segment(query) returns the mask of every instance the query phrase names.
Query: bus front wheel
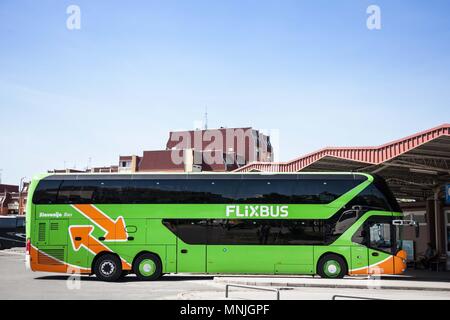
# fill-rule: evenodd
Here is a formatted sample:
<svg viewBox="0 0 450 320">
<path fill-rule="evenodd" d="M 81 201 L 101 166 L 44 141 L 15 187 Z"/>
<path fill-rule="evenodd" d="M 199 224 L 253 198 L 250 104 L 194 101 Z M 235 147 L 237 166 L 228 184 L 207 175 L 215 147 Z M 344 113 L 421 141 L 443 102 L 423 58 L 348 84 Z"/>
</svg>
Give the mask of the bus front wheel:
<svg viewBox="0 0 450 320">
<path fill-rule="evenodd" d="M 149 253 L 145 253 L 136 258 L 133 264 L 133 270 L 139 280 L 152 281 L 156 280 L 161 277 L 162 273 L 162 265 L 159 257 L 153 254 Z"/>
<path fill-rule="evenodd" d="M 343 278 L 348 273 L 347 266 L 345 261 L 341 256 L 333 254 L 327 254 L 319 260 L 317 268 L 317 273 L 323 278 Z"/>
<path fill-rule="evenodd" d="M 102 281 L 112 282 L 116 281 L 121 277 L 122 273 L 122 269 L 121 260 L 117 256 L 110 254 L 105 254 L 97 258 L 95 262 L 94 267 L 94 272 L 97 278 Z"/>
</svg>

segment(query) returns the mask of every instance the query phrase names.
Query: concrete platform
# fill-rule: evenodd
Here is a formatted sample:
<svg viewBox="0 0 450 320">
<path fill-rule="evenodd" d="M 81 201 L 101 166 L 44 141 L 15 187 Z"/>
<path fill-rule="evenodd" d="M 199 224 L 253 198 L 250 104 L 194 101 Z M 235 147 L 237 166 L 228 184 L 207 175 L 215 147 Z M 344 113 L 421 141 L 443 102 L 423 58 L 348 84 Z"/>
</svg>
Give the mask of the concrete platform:
<svg viewBox="0 0 450 320">
<path fill-rule="evenodd" d="M 391 277 L 382 277 L 360 278 L 349 277 L 342 279 L 323 279 L 316 277 L 307 276 L 301 277 L 276 277 L 254 276 L 247 275 L 245 276 L 239 276 L 218 276 L 214 277 L 214 282 L 220 284 L 236 284 L 254 286 L 276 287 L 283 288 L 287 287 L 334 288 L 357 289 L 378 289 L 401 290 L 445 291 L 450 293 L 450 281 L 443 280 L 439 281 L 428 278 L 416 278 L 408 275 Z"/>
</svg>

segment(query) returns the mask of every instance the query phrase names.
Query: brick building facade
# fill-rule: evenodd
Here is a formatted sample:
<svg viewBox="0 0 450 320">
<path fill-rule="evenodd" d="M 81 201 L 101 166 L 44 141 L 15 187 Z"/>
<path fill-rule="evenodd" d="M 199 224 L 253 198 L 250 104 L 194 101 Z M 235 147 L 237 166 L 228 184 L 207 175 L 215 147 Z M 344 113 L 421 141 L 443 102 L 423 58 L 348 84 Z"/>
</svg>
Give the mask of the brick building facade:
<svg viewBox="0 0 450 320">
<path fill-rule="evenodd" d="M 130 155 L 119 157 L 119 172 L 194 172 L 198 171 L 221 172 L 230 172 L 255 161 L 273 161 L 273 150 L 270 141 L 270 137 L 250 127 L 245 128 L 227 128 L 170 132 L 165 150 L 144 151 L 142 156 Z"/>
</svg>

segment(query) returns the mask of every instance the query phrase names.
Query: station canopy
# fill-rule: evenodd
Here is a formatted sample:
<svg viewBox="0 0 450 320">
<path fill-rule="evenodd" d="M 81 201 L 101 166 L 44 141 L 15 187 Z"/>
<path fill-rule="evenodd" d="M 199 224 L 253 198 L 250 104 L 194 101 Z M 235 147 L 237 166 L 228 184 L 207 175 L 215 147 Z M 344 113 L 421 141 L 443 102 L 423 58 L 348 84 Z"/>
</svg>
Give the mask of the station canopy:
<svg viewBox="0 0 450 320">
<path fill-rule="evenodd" d="M 326 148 L 288 162 L 272 163 L 254 162 L 235 170 L 241 172 L 322 172 L 326 171 L 363 172 L 377 174 L 385 178 L 396 197 L 400 199 L 423 200 L 433 195 L 438 190 L 442 190 L 443 185 L 450 182 L 450 124 L 446 124 L 379 146 L 373 147 Z"/>
</svg>

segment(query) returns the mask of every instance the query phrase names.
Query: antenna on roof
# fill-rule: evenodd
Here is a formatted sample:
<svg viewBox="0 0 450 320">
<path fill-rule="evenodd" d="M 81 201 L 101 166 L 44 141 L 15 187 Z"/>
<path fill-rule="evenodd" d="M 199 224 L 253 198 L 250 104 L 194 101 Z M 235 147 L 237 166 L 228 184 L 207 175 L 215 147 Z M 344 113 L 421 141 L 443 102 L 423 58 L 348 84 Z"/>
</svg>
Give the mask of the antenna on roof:
<svg viewBox="0 0 450 320">
<path fill-rule="evenodd" d="M 204 129 L 207 130 L 208 130 L 208 114 L 207 105 L 205 109 L 204 120 Z"/>
<path fill-rule="evenodd" d="M 0 169 L 0 185 L 2 182 L 2 173 L 3 169 Z"/>
</svg>

